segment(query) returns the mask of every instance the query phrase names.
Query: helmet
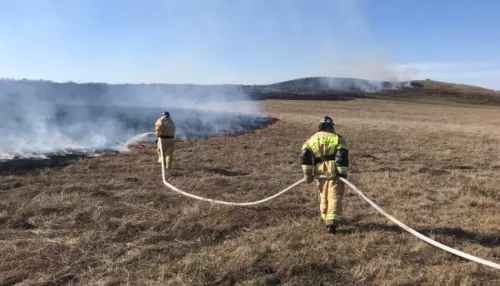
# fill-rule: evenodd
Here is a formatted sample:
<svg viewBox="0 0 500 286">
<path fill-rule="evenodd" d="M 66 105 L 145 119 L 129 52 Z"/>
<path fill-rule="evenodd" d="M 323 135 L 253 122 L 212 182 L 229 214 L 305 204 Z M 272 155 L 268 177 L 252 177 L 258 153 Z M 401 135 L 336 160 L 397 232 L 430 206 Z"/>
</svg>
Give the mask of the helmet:
<svg viewBox="0 0 500 286">
<path fill-rule="evenodd" d="M 170 115 L 168 111 L 163 112 L 163 115 L 167 116 L 165 117 L 170 117 Z"/>
<path fill-rule="evenodd" d="M 319 126 L 319 130 L 333 130 L 334 128 L 334 123 L 332 118 L 326 115 L 320 120 Z"/>
</svg>

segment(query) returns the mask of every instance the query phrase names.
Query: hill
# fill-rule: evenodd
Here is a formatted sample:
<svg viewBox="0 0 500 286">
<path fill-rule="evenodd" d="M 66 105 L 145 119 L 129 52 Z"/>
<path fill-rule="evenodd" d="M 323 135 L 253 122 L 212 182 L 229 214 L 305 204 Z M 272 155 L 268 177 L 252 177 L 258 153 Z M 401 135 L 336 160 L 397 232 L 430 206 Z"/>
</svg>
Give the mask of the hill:
<svg viewBox="0 0 500 286">
<path fill-rule="evenodd" d="M 185 104 L 190 105 L 201 103 L 216 103 L 246 100 L 285 99 L 308 99 L 351 100 L 357 98 L 367 98 L 366 93 L 412 86 L 408 83 L 396 83 L 371 81 L 360 79 L 315 77 L 311 78 L 298 79 L 266 85 L 243 85 L 233 84 L 221 85 L 179 84 L 122 84 L 58 82 L 39 80 L 16 80 L 6 79 L 0 80 L 0 93 L 5 98 L 25 98 L 33 95 L 37 101 L 56 101 L 60 103 L 74 104 L 91 102 L 98 105 L 117 104 L 125 104 L 131 101 L 135 107 L 138 104 L 149 104 L 164 101 L 166 97 L 171 105 Z"/>
<path fill-rule="evenodd" d="M 116 102 L 136 101 L 137 97 L 144 98 L 144 102 L 148 101 L 148 97 L 154 100 L 168 95 L 172 99 L 171 103 L 175 104 L 185 101 L 180 98 L 187 99 L 191 102 L 203 103 L 248 100 L 283 99 L 302 100 L 350 100 L 362 98 L 389 98 L 398 100 L 427 101 L 444 101 L 471 104 L 500 104 L 500 92 L 484 88 L 474 86 L 428 80 L 419 80 L 398 82 L 378 81 L 352 78 L 309 77 L 263 85 L 215 84 L 211 85 L 189 84 L 117 84 L 95 83 L 77 83 L 71 82 L 61 83 L 39 80 L 22 80 L 0 79 L 0 94 L 8 95 L 14 97 L 28 93 L 36 93 L 38 99 L 48 99 L 64 102 L 69 101 L 74 102 L 91 101 L 97 104 L 104 104 L 109 103 L 109 98 L 114 98 Z"/>
<path fill-rule="evenodd" d="M 107 104 L 111 102 L 114 104 L 125 104 L 129 101 L 134 103 L 133 107 L 147 102 L 156 101 L 162 97 L 167 97 L 172 104 L 201 101 L 206 102 L 235 101 L 244 99 L 248 99 L 248 95 L 242 93 L 237 85 L 206 85 L 184 84 L 118 84 L 96 83 L 55 82 L 42 80 L 20 80 L 2 79 L 0 82 L 0 94 L 13 98 L 33 96 L 38 100 L 43 101 L 56 101 L 59 103 L 78 103 L 82 102 L 86 103 L 91 102 L 95 104 Z"/>
<path fill-rule="evenodd" d="M 491 105 L 500 105 L 500 91 L 469 85 L 435 81 L 427 79 L 427 80 L 411 81 L 413 88 L 405 88 L 397 90 L 383 91 L 377 94 L 378 98 L 386 98 L 407 100 L 453 102 L 468 104 Z"/>
<path fill-rule="evenodd" d="M 302 78 L 266 85 L 256 85 L 255 87 L 266 90 L 274 90 L 296 92 L 356 92 L 354 91 L 363 92 L 375 92 L 385 90 L 408 88 L 412 87 L 411 82 L 400 82 L 378 81 L 354 78 L 344 78 L 322 77 L 309 77 L 307 78 Z"/>
<path fill-rule="evenodd" d="M 0 79 L 0 93 L 14 95 L 18 95 L 29 92 L 36 92 L 39 97 L 61 100 L 68 97 L 78 99 L 91 97 L 95 102 L 104 101 L 105 97 L 116 96 L 123 97 L 140 94 L 148 95 L 167 94 L 200 98 L 210 97 L 215 93 L 224 94 L 227 99 L 232 97 L 241 98 L 237 96 L 243 92 L 253 95 L 260 93 L 266 94 L 277 93 L 303 94 L 322 93 L 335 93 L 374 92 L 412 87 L 411 82 L 388 82 L 349 78 L 308 77 L 265 85 L 215 84 L 211 85 L 191 84 L 117 84 L 95 83 L 81 83 L 67 82 L 63 83 L 41 80 L 20 80 Z"/>
</svg>

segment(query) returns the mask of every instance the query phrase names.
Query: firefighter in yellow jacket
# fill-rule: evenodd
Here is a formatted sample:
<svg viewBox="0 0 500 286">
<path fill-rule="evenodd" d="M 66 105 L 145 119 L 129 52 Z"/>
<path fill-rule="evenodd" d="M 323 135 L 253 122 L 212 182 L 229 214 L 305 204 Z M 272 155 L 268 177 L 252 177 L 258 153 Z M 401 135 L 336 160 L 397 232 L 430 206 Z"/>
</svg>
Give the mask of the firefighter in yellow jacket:
<svg viewBox="0 0 500 286">
<path fill-rule="evenodd" d="M 341 219 L 342 211 L 342 201 L 345 189 L 344 183 L 338 179 L 340 177 L 347 178 L 349 167 L 348 147 L 346 142 L 341 135 L 335 133 L 333 120 L 326 115 L 320 122 L 318 131 L 309 139 L 303 144 L 300 157 L 303 172 L 306 183 L 312 183 L 316 178 L 316 184 L 320 199 L 320 209 L 321 217 L 328 229 L 329 233 L 334 233 Z"/>
<path fill-rule="evenodd" d="M 155 126 L 155 132 L 157 139 L 158 164 L 162 162 L 161 152 L 160 148 L 160 144 L 161 144 L 165 158 L 165 166 L 167 170 L 172 168 L 174 148 L 174 140 L 176 127 L 174 122 L 170 116 L 169 112 L 165 111 L 161 117 L 156 121 Z"/>
</svg>

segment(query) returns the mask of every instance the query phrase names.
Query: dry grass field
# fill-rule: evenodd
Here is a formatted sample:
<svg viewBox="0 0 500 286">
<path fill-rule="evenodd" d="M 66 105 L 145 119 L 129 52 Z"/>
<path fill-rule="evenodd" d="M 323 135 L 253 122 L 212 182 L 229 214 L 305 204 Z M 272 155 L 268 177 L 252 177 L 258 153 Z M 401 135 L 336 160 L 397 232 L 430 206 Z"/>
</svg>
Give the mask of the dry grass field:
<svg viewBox="0 0 500 286">
<path fill-rule="evenodd" d="M 312 185 L 303 185 L 267 203 L 251 207 L 237 207 L 214 205 L 184 197 L 169 190 L 162 183 L 154 149 L 138 149 L 130 152 L 82 160 L 67 167 L 20 175 L 0 175 L 0 285 L 441 285 L 500 285 L 500 271 L 470 262 L 431 246 L 394 226 L 353 192 L 346 194 L 344 210 L 345 220 L 337 235 L 327 234 L 319 219 L 317 197 Z M 327 113 L 337 122 L 337 131 L 345 137 L 351 148 L 351 173 L 349 179 L 385 210 L 411 227 L 444 244 L 492 261 L 500 263 L 500 107 L 414 103 L 369 99 L 348 101 L 263 101 L 265 111 L 281 118 L 279 123 L 256 134 L 179 143 L 176 152 L 176 169 L 168 172 L 167 181 L 182 189 L 206 197 L 235 201 L 254 201 L 271 195 L 301 179 L 299 152 L 302 142 L 315 132 L 318 120 Z"/>
</svg>

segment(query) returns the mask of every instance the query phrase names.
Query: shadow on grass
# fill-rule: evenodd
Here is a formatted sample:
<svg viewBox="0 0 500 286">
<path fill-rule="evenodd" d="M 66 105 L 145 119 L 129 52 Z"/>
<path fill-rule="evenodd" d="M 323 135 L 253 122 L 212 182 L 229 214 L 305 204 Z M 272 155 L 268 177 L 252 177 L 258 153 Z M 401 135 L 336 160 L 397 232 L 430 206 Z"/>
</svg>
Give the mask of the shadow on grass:
<svg viewBox="0 0 500 286">
<path fill-rule="evenodd" d="M 486 235 L 464 230 L 458 227 L 440 227 L 438 228 L 428 228 L 414 229 L 418 232 L 428 237 L 433 234 L 436 235 L 443 235 L 466 240 L 480 245 L 489 247 L 496 246 L 500 246 L 500 233 L 496 234 L 484 234 Z M 337 229 L 339 234 L 349 234 L 357 232 L 384 231 L 399 233 L 406 232 L 398 226 L 392 225 L 374 224 L 370 223 L 368 224 L 352 223 L 354 224 L 349 224 L 342 228 Z"/>
</svg>

